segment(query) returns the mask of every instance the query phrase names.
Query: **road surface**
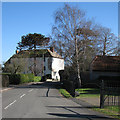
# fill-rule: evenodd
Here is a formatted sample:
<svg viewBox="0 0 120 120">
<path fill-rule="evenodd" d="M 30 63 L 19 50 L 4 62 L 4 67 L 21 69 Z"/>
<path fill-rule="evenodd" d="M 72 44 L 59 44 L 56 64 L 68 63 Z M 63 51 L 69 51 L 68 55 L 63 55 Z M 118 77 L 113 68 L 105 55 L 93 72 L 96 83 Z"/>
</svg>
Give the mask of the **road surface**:
<svg viewBox="0 0 120 120">
<path fill-rule="evenodd" d="M 53 83 L 47 82 L 45 83 L 43 83 L 28 85 L 21 87 L 17 87 L 13 89 L 6 91 L 5 90 L 2 94 L 2 118 L 77 118 L 85 120 L 106 120 L 106 119 L 110 120 L 110 118 L 103 116 L 103 115 L 88 109 L 83 107 L 82 105 L 76 103 L 69 99 L 67 99 L 60 95 L 59 91 L 55 88 L 56 84 L 59 84 L 54 82 Z"/>
</svg>

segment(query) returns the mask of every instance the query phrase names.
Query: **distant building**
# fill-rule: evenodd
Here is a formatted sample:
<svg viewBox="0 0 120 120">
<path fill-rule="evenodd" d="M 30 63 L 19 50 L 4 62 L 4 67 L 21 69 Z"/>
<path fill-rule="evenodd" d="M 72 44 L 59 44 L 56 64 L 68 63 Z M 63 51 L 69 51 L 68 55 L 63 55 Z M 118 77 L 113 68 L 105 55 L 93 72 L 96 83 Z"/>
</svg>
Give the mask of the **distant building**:
<svg viewBox="0 0 120 120">
<path fill-rule="evenodd" d="M 60 80 L 59 71 L 60 70 L 64 70 L 64 59 L 58 54 L 53 50 L 55 49 L 51 47 L 49 51 L 49 49 L 43 49 L 35 50 L 35 52 L 32 50 L 25 50 L 19 51 L 21 52 L 16 51 L 16 54 L 13 55 L 5 64 L 5 65 L 9 64 L 13 64 L 13 61 L 18 61 L 18 65 L 20 62 L 23 62 L 24 66 L 24 71 L 23 69 L 22 73 L 33 73 L 34 69 L 36 69 L 36 72 L 38 76 L 49 76 L 49 78 Z"/>
<path fill-rule="evenodd" d="M 89 71 L 83 72 L 81 72 L 81 74 L 82 84 L 86 86 L 87 85 L 88 87 L 92 85 L 93 85 L 101 87 L 100 86 L 101 79 L 108 80 L 120 80 L 120 56 L 96 56 L 92 61 L 90 65 L 90 67 Z"/>
<path fill-rule="evenodd" d="M 111 77 L 120 76 L 120 56 L 96 56 L 93 60 L 91 64 L 90 65 L 90 78 L 91 80 L 95 80 L 102 76 L 103 78 L 104 76 Z"/>
</svg>

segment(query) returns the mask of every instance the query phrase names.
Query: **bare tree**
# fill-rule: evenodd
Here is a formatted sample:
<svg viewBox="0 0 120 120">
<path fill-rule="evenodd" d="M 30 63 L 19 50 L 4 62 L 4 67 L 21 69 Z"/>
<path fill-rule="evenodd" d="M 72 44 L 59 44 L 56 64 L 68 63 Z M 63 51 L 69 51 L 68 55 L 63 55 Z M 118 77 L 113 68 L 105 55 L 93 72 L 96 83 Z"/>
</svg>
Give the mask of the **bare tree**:
<svg viewBox="0 0 120 120">
<path fill-rule="evenodd" d="M 65 45 L 60 39 L 59 41 L 59 37 L 58 39 L 53 41 L 51 46 L 54 47 L 54 48 L 56 51 L 58 53 L 62 56 L 64 56 L 64 51 L 63 51 L 65 47 Z"/>
<path fill-rule="evenodd" d="M 79 81 L 80 87 L 81 85 L 80 70 L 80 66 L 79 61 L 80 63 L 80 57 L 85 51 L 87 46 L 89 46 L 90 47 L 93 43 L 92 39 L 93 40 L 95 36 L 94 31 L 93 33 L 94 28 L 91 21 L 87 21 L 85 18 L 85 12 L 84 12 L 76 7 L 69 6 L 68 4 L 65 4 L 63 8 L 59 9 L 55 14 L 55 26 L 54 24 L 52 31 L 53 29 L 53 43 L 56 42 L 55 46 L 59 46 L 59 49 L 57 50 L 61 50 L 62 47 L 62 54 L 65 60 L 67 65 L 74 65 L 76 69 L 77 75 L 77 77 Z M 61 48 L 60 46 L 60 45 L 62 46 Z"/>
<path fill-rule="evenodd" d="M 13 74 L 20 73 L 24 71 L 25 71 L 26 66 L 25 68 L 26 65 L 27 67 L 27 60 L 26 62 L 24 58 L 12 58 L 14 59 L 10 59 L 7 63 L 4 64 L 4 70 L 2 71 L 7 72 Z"/>
<path fill-rule="evenodd" d="M 98 44 L 98 48 L 100 49 L 98 49 L 100 54 L 103 55 L 116 55 L 118 48 L 118 38 L 114 35 L 116 34 L 112 33 L 111 29 L 104 27 L 99 27 L 98 32 L 99 30 Z"/>
<path fill-rule="evenodd" d="M 36 62 L 36 64 L 40 64 L 40 66 L 36 66 L 36 67 L 35 69 L 34 64 L 30 65 L 28 68 L 29 72 L 30 72 L 34 74 L 34 71 L 36 71 L 36 74 L 42 76 L 44 76 L 44 64 L 42 60 L 41 64 Z"/>
</svg>

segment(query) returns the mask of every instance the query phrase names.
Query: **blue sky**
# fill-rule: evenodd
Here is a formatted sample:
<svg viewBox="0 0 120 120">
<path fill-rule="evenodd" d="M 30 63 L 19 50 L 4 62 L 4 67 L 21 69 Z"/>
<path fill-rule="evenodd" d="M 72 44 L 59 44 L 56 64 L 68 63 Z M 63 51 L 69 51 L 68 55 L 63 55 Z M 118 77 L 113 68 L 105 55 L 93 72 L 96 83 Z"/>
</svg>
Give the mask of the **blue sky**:
<svg viewBox="0 0 120 120">
<path fill-rule="evenodd" d="M 2 4 L 2 61 L 5 61 L 9 59 L 15 52 L 17 44 L 21 39 L 21 36 L 30 33 L 40 33 L 45 35 L 46 36 L 50 35 L 51 34 L 52 26 L 54 23 L 54 16 L 53 18 L 54 13 L 57 9 L 62 7 L 65 4 L 62 2 L 30 2 L 4 2 Z M 86 16 L 91 19 L 92 17 L 95 21 L 95 23 L 100 24 L 105 27 L 111 28 L 112 32 L 117 35 L 118 35 L 118 3 L 116 2 L 99 2 L 101 3 L 97 2 L 79 2 L 75 3 L 70 3 L 68 4 L 74 5 L 83 10 L 86 12 Z"/>
</svg>

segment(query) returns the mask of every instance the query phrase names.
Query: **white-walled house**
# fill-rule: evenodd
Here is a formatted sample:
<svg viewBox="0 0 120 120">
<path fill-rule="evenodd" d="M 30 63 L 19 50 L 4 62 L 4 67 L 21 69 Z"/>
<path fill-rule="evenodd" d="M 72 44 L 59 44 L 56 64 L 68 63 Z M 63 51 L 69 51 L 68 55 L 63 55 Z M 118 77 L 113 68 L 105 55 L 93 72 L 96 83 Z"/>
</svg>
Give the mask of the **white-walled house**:
<svg viewBox="0 0 120 120">
<path fill-rule="evenodd" d="M 60 70 L 64 70 L 64 59 L 58 54 L 54 51 L 54 48 L 50 48 L 50 50 L 48 49 L 41 49 L 33 51 L 34 50 L 23 50 L 19 52 L 15 52 L 17 53 L 13 55 L 6 63 L 6 65 L 9 64 L 14 64 L 14 62 L 17 62 L 17 64 L 20 64 L 25 67 L 24 68 L 22 71 L 22 73 L 33 73 L 34 68 L 35 69 L 38 76 L 48 76 L 53 79 L 57 79 L 58 81 L 60 80 L 59 71 Z"/>
</svg>

